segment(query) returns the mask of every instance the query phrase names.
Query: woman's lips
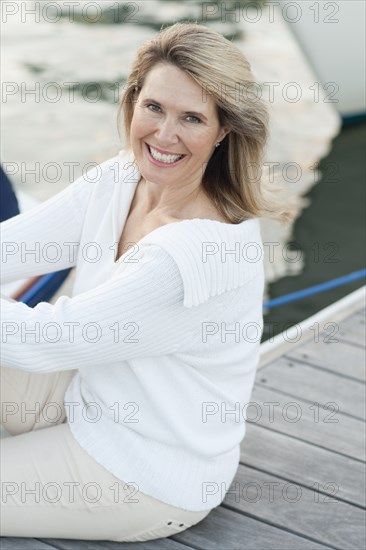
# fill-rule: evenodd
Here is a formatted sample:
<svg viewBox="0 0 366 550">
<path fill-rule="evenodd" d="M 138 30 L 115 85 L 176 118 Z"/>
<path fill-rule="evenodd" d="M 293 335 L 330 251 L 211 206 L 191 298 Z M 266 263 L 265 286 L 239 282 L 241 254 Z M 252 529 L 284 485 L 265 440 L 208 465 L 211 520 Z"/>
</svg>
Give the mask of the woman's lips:
<svg viewBox="0 0 366 550">
<path fill-rule="evenodd" d="M 170 163 L 166 163 L 158 160 L 156 159 L 151 155 L 149 146 L 146 142 L 145 145 L 148 155 L 150 161 L 154 164 L 161 167 L 175 167 L 185 159 L 186 155 L 183 155 L 183 157 L 174 162 Z"/>
</svg>

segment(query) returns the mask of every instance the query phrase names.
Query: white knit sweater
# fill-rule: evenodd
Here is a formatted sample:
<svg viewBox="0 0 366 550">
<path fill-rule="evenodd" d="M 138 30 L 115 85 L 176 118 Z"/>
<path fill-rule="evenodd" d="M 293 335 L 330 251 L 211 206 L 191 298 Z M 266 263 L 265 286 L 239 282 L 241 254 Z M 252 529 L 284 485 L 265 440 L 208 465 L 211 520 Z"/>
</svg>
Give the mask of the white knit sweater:
<svg viewBox="0 0 366 550">
<path fill-rule="evenodd" d="M 220 505 L 234 477 L 239 463 L 240 443 L 245 433 L 245 405 L 249 402 L 259 359 L 259 346 L 263 327 L 262 304 L 264 284 L 263 249 L 258 218 L 235 225 L 206 219 L 184 220 L 167 224 L 150 232 L 116 262 L 117 245 L 140 177 L 131 151 L 121 151 L 118 155 L 96 167 L 46 202 L 1 224 L 2 253 L 1 264 L 1 284 L 77 265 L 72 298 L 62 295 L 54 305 L 43 302 L 32 308 L 24 304 L 1 300 L 2 330 L 1 365 L 37 373 L 78 369 L 65 394 L 65 405 L 72 434 L 85 451 L 119 479 L 135 483 L 140 491 L 171 505 L 193 511 L 207 510 Z"/>
</svg>

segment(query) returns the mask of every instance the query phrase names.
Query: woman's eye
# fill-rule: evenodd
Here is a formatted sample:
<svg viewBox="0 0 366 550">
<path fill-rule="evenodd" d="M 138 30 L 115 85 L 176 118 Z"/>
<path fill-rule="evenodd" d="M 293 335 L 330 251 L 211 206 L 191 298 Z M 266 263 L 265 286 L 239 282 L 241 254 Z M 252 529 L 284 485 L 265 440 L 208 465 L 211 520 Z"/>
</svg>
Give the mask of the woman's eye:
<svg viewBox="0 0 366 550">
<path fill-rule="evenodd" d="M 200 123 L 202 121 L 197 117 L 192 115 L 188 115 L 185 119 L 190 121 L 188 122 L 192 122 L 196 124 Z M 160 107 L 158 105 L 150 103 L 151 104 L 147 104 L 146 107 L 153 112 L 157 112 L 160 111 Z"/>
<path fill-rule="evenodd" d="M 154 112 L 156 112 L 155 108 L 158 109 L 160 108 L 155 104 L 147 104 L 147 108 L 149 108 L 153 107 L 153 109 L 150 109 Z"/>
<path fill-rule="evenodd" d="M 193 119 L 193 122 L 196 123 L 200 123 L 201 121 L 198 117 L 191 115 L 187 116 L 187 119 Z"/>
</svg>

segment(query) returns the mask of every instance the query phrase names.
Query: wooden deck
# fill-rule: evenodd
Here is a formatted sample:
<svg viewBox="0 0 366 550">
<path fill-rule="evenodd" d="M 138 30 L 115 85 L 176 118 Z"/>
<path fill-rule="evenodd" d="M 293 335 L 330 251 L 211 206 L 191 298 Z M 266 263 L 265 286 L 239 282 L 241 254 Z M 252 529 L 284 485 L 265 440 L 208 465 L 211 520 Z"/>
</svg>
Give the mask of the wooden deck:
<svg viewBox="0 0 366 550">
<path fill-rule="evenodd" d="M 222 505 L 215 509 L 199 524 L 178 535 L 144 543 L 124 543 L 47 539 L 1 538 L 0 550 L 110 550 L 115 549 L 132 550 L 240 550 L 315 549 L 363 550 L 366 544 L 365 529 L 365 311 L 362 301 L 347 310 L 346 316 L 335 323 L 336 329 L 330 342 L 330 332 L 320 332 L 318 343 L 315 336 L 304 343 L 286 344 L 285 353 L 259 367 L 251 400 L 252 406 L 248 408 L 247 434 L 243 441 L 240 465 L 235 479 Z"/>
</svg>

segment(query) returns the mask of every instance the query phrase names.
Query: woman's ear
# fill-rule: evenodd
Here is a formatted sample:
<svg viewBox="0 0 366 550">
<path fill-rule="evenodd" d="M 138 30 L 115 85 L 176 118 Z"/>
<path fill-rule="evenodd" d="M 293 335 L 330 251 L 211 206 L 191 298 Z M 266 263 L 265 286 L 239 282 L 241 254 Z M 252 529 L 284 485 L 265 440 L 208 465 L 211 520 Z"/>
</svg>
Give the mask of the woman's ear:
<svg viewBox="0 0 366 550">
<path fill-rule="evenodd" d="M 223 127 L 222 127 L 217 141 L 219 141 L 221 142 L 231 130 L 231 128 L 227 126 Z"/>
</svg>

